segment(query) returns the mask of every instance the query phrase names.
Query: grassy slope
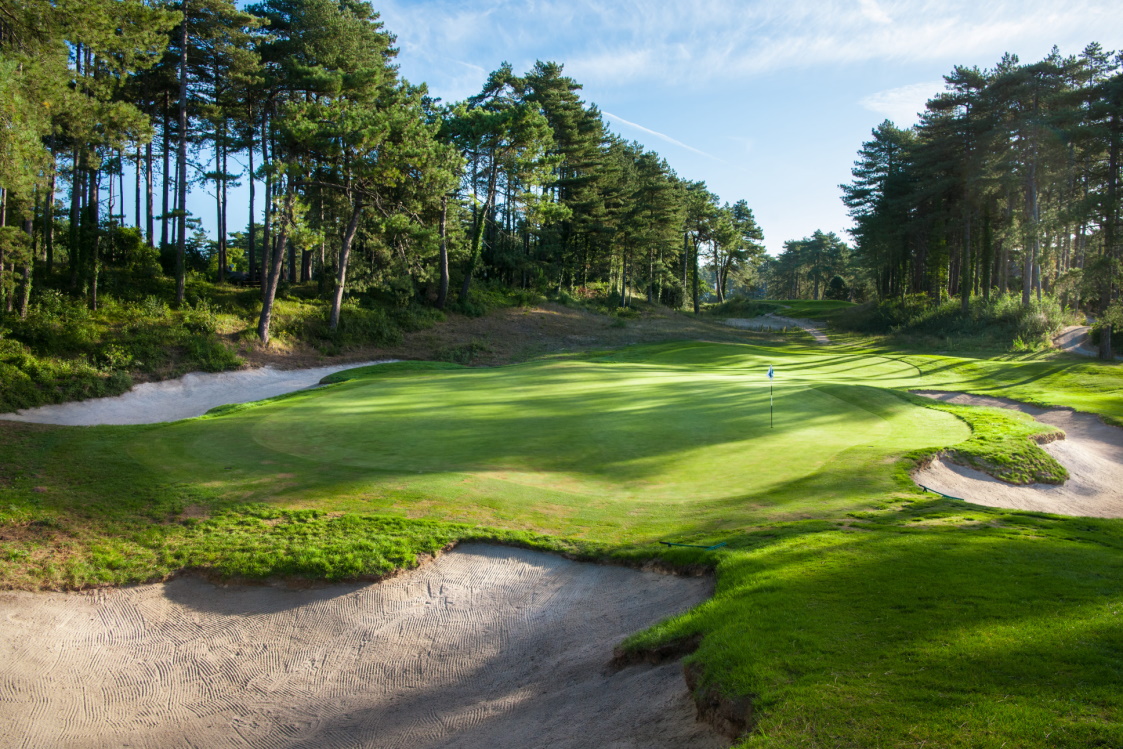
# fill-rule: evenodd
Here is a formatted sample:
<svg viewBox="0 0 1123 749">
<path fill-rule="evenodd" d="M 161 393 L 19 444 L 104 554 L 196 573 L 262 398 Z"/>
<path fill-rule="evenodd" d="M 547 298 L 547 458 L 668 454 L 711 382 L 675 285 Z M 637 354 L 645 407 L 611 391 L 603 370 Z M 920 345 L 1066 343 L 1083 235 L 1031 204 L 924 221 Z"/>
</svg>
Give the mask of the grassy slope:
<svg viewBox="0 0 1123 749">
<path fill-rule="evenodd" d="M 962 424 L 943 411 L 921 408 L 880 388 L 927 387 L 1002 394 L 1043 403 L 1071 403 L 1120 419 L 1119 368 L 1060 358 L 961 359 L 931 356 L 874 357 L 867 352 L 681 344 L 630 349 L 584 360 L 557 360 L 495 370 L 373 370 L 363 379 L 202 420 L 140 428 L 63 429 L 12 424 L 0 426 L 0 578 L 8 585 L 71 584 L 153 578 L 187 565 L 237 576 L 288 574 L 330 577 L 384 574 L 458 538 L 488 538 L 587 555 L 717 564 L 720 590 L 711 602 L 634 638 L 634 648 L 703 632 L 696 659 L 722 691 L 753 696 L 759 723 L 745 746 L 1081 746 L 1123 744 L 1123 663 L 1121 522 L 1051 517 L 927 499 L 908 484 L 896 456 L 919 447 L 953 444 L 967 436 Z M 778 367 L 777 434 L 765 433 L 762 369 L 769 362 Z M 660 551 L 651 541 L 672 534 L 682 540 L 730 542 L 724 552 Z M 309 427 L 321 430 L 313 444 L 291 436 Z M 834 434 L 860 435 L 859 444 L 849 447 Z"/>
</svg>

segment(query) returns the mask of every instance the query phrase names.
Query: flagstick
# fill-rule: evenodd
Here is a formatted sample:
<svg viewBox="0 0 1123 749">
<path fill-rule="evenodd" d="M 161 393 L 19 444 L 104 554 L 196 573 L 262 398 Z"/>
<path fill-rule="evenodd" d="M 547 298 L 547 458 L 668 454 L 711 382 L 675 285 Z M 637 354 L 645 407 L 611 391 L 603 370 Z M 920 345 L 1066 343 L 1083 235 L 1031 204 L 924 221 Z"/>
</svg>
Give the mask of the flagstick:
<svg viewBox="0 0 1123 749">
<path fill-rule="evenodd" d="M 770 428 L 774 428 L 773 417 L 773 384 L 770 378 Z"/>
</svg>

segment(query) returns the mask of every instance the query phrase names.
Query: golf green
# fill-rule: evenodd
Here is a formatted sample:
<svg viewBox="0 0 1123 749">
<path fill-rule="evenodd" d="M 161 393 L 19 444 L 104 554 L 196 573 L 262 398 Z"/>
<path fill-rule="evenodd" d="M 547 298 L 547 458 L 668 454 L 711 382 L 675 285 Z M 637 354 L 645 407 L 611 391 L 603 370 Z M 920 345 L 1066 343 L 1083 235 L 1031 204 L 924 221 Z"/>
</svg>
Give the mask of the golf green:
<svg viewBox="0 0 1123 749">
<path fill-rule="evenodd" d="M 872 496 L 892 489 L 889 462 L 908 450 L 952 444 L 969 438 L 969 428 L 950 414 L 918 407 L 880 386 L 900 384 L 917 375 L 914 367 L 889 358 L 692 343 L 630 349 L 594 359 L 548 361 L 494 369 L 371 369 L 344 383 L 217 416 L 148 429 L 132 442 L 129 453 L 173 480 L 201 485 L 225 498 L 303 504 L 330 510 L 362 509 L 521 527 L 611 541 L 652 539 L 669 530 L 707 532 L 764 520 L 817 516 L 868 503 Z M 765 377 L 769 363 L 776 367 L 776 380 Z"/>
</svg>

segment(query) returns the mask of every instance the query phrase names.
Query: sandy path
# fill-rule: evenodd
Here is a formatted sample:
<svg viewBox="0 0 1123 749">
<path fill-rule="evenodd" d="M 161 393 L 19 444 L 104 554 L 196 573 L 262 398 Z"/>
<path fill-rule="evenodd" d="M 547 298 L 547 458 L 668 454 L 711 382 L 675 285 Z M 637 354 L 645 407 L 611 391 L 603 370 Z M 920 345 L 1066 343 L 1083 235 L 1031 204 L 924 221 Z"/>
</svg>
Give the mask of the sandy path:
<svg viewBox="0 0 1123 749">
<path fill-rule="evenodd" d="M 281 370 L 268 366 L 259 368 L 218 373 L 190 373 L 174 380 L 141 384 L 119 396 L 58 404 L 0 414 L 0 419 L 29 422 L 79 426 L 107 424 L 142 424 L 172 421 L 200 416 L 215 407 L 227 404 L 251 402 L 314 386 L 325 376 L 343 370 L 391 361 L 376 361 L 342 364 L 305 369 Z"/>
<path fill-rule="evenodd" d="M 1079 516 L 1123 517 L 1123 430 L 1105 424 L 1096 416 L 1065 409 L 1042 409 L 1007 399 L 937 391 L 912 391 L 917 394 L 957 404 L 1009 408 L 1027 413 L 1044 423 L 1059 427 L 1065 431 L 1066 438 L 1042 446 L 1068 470 L 1070 477 L 1062 486 L 1042 484 L 1019 486 L 1008 484 L 976 470 L 938 459 L 915 475 L 917 482 L 934 490 L 981 505 Z"/>
<path fill-rule="evenodd" d="M 524 747 L 707 748 L 729 745 L 696 719 L 679 662 L 608 672 L 613 646 L 627 635 L 705 600 L 713 591 L 709 578 L 681 578 L 623 568 L 576 563 L 539 552 L 466 544 L 422 568 L 377 585 L 335 585 L 303 591 L 274 587 L 218 587 L 189 576 L 161 584 L 77 594 L 0 593 L 0 747 L 377 747 L 381 749 L 450 746 L 485 749 Z"/>
<path fill-rule="evenodd" d="M 800 328 L 811 334 L 817 343 L 824 344 L 829 344 L 830 340 L 816 324 L 809 320 L 792 318 L 769 314 L 754 318 L 729 318 L 722 320 L 723 324 L 734 328 L 760 331 L 765 330 L 777 330 L 796 327 Z"/>
<path fill-rule="evenodd" d="M 1085 356 L 1094 357 L 1098 356 L 1098 352 L 1091 345 L 1089 341 L 1090 326 L 1084 325 L 1064 327 L 1053 339 L 1053 346 L 1061 350 Z"/>
<path fill-rule="evenodd" d="M 1085 325 L 1064 327 L 1053 339 L 1054 347 L 1067 352 L 1094 358 L 1099 358 L 1099 349 L 1090 342 L 1090 334 L 1091 326 Z M 1116 355 L 1116 360 L 1123 360 L 1123 356 Z"/>
</svg>

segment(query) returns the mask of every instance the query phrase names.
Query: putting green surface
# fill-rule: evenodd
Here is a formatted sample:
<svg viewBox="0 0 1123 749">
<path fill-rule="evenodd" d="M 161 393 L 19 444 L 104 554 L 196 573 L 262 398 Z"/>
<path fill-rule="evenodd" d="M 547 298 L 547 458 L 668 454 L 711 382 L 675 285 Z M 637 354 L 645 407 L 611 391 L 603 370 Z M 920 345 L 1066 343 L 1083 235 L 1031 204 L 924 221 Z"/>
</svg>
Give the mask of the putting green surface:
<svg viewBox="0 0 1123 749">
<path fill-rule="evenodd" d="M 252 501 L 314 502 L 319 508 L 377 510 L 489 524 L 531 523 L 536 530 L 615 541 L 649 539 L 669 530 L 699 532 L 736 527 L 760 520 L 808 517 L 845 510 L 891 488 L 892 474 L 884 464 L 909 450 L 953 444 L 969 437 L 969 428 L 952 415 L 912 405 L 885 387 L 915 378 L 916 368 L 890 358 L 776 350 L 734 345 L 680 344 L 633 349 L 592 360 L 542 362 L 495 369 L 417 370 L 372 368 L 350 381 L 219 416 L 167 425 L 138 435 L 128 452 L 174 481 L 200 483 L 223 496 Z M 776 367 L 770 415 L 769 363 Z"/>
</svg>

